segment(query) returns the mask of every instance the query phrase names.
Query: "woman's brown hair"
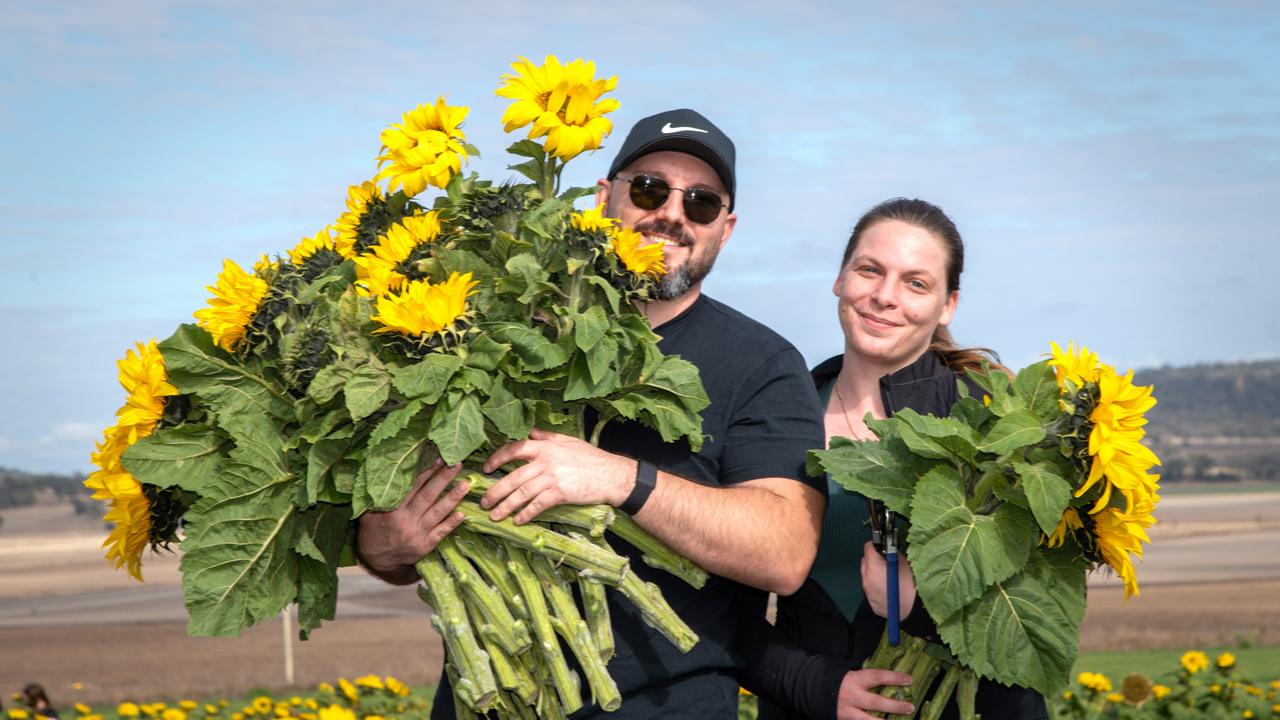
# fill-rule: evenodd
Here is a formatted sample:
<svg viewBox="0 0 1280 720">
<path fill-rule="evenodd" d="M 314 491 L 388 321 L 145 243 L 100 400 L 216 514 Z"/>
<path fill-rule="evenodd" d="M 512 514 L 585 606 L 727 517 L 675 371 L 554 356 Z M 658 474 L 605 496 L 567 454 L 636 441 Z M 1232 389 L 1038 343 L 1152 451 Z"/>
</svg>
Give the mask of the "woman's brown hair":
<svg viewBox="0 0 1280 720">
<path fill-rule="evenodd" d="M 885 201 L 868 210 L 857 222 L 846 245 L 841 263 L 842 268 L 848 263 L 865 231 L 878 222 L 896 220 L 923 229 L 939 239 L 946 250 L 946 288 L 948 295 L 959 290 L 964 264 L 964 243 L 954 223 L 939 207 L 923 200 L 898 197 Z M 981 369 L 984 363 L 1008 373 L 995 352 L 987 348 L 977 347 L 967 348 L 956 344 L 947 327 L 940 325 L 934 331 L 929 349 L 937 353 L 948 367 L 958 373 L 971 369 Z"/>
</svg>

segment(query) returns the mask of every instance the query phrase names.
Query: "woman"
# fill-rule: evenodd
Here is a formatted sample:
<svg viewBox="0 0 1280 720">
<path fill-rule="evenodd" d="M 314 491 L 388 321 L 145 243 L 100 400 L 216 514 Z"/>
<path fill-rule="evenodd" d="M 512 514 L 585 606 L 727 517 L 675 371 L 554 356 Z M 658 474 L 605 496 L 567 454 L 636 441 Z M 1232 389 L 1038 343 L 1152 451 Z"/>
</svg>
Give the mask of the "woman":
<svg viewBox="0 0 1280 720">
<path fill-rule="evenodd" d="M 959 396 L 956 382 L 965 369 L 993 361 L 988 351 L 958 348 L 947 329 L 957 307 L 964 246 L 955 224 L 937 207 L 924 201 L 898 198 L 876 205 L 859 220 L 847 244 L 833 291 L 838 299 L 838 315 L 845 341 L 843 354 L 825 361 L 811 371 L 825 406 L 826 442 L 836 436 L 875 440 L 863 417 L 886 418 L 905 406 L 923 414 L 947 415 Z M 857 670 L 879 643 L 886 617 L 884 559 L 871 547 L 866 498 L 847 493 L 830 481 L 829 500 L 818 557 L 806 582 L 796 594 L 778 599 L 776 627 L 744 611 L 739 636 L 743 686 L 760 696 L 760 720 L 788 718 L 870 718 L 868 711 L 911 713 L 910 704 L 874 696 L 875 686 L 910 684 L 909 676 L 882 670 Z M 1033 691 L 983 681 L 978 688 L 977 710 L 985 720 L 1047 718 L 1043 697 Z M 902 630 L 915 636 L 936 638 L 936 627 L 916 597 L 908 564 L 900 565 Z M 943 717 L 956 715 L 953 701 Z"/>
<path fill-rule="evenodd" d="M 50 720 L 58 720 L 58 713 L 52 706 L 43 687 L 37 683 L 28 683 L 23 689 L 24 701 L 37 718 L 46 718 Z"/>
</svg>

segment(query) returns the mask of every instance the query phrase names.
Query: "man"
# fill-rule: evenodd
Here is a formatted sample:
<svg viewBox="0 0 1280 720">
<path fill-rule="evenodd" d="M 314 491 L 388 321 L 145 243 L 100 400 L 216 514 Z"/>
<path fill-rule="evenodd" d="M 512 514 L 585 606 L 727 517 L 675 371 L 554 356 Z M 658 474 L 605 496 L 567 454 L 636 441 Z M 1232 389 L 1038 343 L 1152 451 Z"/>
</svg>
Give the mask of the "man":
<svg viewBox="0 0 1280 720">
<path fill-rule="evenodd" d="M 694 454 L 685 443 L 665 444 L 657 433 L 634 423 L 614 422 L 604 429 L 599 449 L 576 438 L 535 430 L 528 439 L 500 447 L 485 464 L 487 472 L 513 461 L 525 463 L 493 486 L 481 502 L 495 520 L 510 516 L 522 524 L 554 505 L 605 503 L 628 510 L 641 526 L 713 574 L 699 591 L 672 576 L 645 566 L 631 547 L 615 540 L 618 551 L 633 556 L 632 571 L 659 585 L 672 608 L 701 636 L 698 645 L 686 655 L 644 624 L 635 608 L 617 594 L 609 594 L 617 650 L 608 667 L 624 699 L 616 717 L 736 718 L 737 689 L 729 647 L 735 622 L 732 605 L 740 594 L 762 611 L 766 592 L 792 593 L 803 583 L 815 556 L 825 502 L 825 484 L 804 476 L 804 452 L 823 445 L 822 412 L 802 358 L 792 346 L 767 328 L 701 293 L 701 284 L 736 225 L 734 147 L 727 136 L 700 114 L 688 109 L 663 112 L 639 121 L 626 138 L 596 196 L 608 215 L 663 245 L 667 271 L 653 301 L 642 307 L 666 354 L 678 354 L 698 367 L 711 404 L 703 413 L 704 448 Z M 412 564 L 462 521 L 454 508 L 466 492 L 463 486 L 441 495 L 458 470 L 436 466 L 423 474 L 403 506 L 389 513 L 366 513 L 360 520 L 357 549 L 369 570 L 393 583 L 417 580 Z M 454 705 L 437 701 L 432 717 L 448 717 Z M 600 712 L 592 705 L 581 716 Z"/>
</svg>

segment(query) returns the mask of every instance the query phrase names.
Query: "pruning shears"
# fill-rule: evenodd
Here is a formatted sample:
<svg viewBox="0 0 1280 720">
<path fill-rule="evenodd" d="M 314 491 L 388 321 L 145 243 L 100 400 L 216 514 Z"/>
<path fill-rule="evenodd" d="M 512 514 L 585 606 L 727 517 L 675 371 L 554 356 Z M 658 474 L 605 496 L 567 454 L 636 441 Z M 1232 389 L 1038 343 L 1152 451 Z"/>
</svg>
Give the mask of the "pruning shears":
<svg viewBox="0 0 1280 720">
<path fill-rule="evenodd" d="M 900 622 L 898 568 L 899 558 L 898 548 L 897 513 L 890 511 L 881 503 L 874 500 L 869 500 L 872 534 L 872 542 L 884 556 L 886 561 L 886 579 L 887 621 L 888 638 L 891 646 L 897 646 L 900 641 Z"/>
</svg>

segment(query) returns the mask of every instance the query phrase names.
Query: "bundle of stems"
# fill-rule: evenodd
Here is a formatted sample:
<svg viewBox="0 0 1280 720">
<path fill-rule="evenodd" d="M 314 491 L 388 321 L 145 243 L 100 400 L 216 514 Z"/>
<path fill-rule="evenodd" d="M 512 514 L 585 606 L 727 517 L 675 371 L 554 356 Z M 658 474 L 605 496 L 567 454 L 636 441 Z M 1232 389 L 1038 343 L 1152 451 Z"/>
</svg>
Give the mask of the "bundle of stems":
<svg viewBox="0 0 1280 720">
<path fill-rule="evenodd" d="M 555 507 L 540 514 L 532 523 L 517 526 L 510 517 L 494 522 L 477 501 L 496 479 L 473 471 L 458 476 L 469 483 L 468 496 L 459 506 L 465 521 L 416 566 L 424 582 L 418 594 L 436 610 L 431 622 L 444 639 L 456 710 L 461 719 L 492 712 L 501 718 L 563 718 L 584 706 L 581 681 L 568 662 L 571 652 L 596 705 L 609 712 L 621 706 L 621 695 L 605 666 L 615 651 L 605 588 L 614 588 L 638 608 L 644 621 L 686 653 L 699 641 L 697 635 L 670 608 L 656 585 L 644 581 L 630 570 L 629 560 L 608 547 L 606 530 L 640 549 L 646 564 L 672 572 L 696 588 L 705 583 L 706 573 L 636 524 L 632 519 L 606 505 Z"/>
<path fill-rule="evenodd" d="M 878 692 L 881 696 L 910 702 L 918 710 L 911 716 L 876 714 L 880 717 L 913 717 L 922 720 L 938 720 L 953 696 L 957 701 L 960 720 L 980 720 L 975 713 L 975 699 L 977 687 L 977 677 L 971 669 L 961 666 L 945 646 L 903 633 L 897 646 L 889 643 L 887 629 L 872 656 L 864 663 L 863 667 L 889 669 L 911 675 L 911 686 L 883 686 Z"/>
</svg>

